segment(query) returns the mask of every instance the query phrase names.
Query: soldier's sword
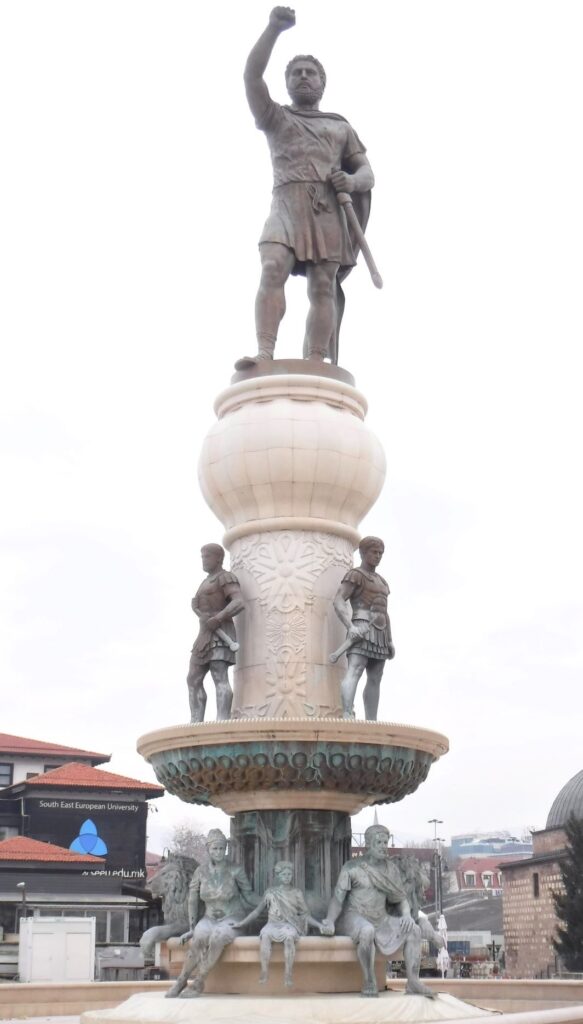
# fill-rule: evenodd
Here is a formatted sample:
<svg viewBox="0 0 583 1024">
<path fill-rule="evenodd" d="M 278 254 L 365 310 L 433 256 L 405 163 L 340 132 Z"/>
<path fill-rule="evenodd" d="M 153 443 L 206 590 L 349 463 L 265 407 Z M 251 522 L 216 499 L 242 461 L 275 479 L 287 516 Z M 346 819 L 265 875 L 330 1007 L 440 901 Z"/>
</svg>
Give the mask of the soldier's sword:
<svg viewBox="0 0 583 1024">
<path fill-rule="evenodd" d="M 233 653 L 239 650 L 240 645 L 235 641 L 221 628 L 218 628 L 213 631 L 229 648 Z"/>
<path fill-rule="evenodd" d="M 355 212 L 350 194 L 343 192 L 338 192 L 336 196 L 338 202 L 345 215 L 347 220 L 355 235 L 370 273 L 374 286 L 380 289 L 383 287 L 383 280 L 377 268 L 369 246 Z"/>
</svg>

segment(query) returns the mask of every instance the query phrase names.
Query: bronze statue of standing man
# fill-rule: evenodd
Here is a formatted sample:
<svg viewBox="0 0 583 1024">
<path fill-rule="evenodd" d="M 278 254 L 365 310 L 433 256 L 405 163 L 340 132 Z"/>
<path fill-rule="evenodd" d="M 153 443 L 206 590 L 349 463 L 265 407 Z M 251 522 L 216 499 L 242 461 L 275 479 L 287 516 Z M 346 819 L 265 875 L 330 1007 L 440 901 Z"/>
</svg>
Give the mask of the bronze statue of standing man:
<svg viewBox="0 0 583 1024">
<path fill-rule="evenodd" d="M 236 365 L 239 370 L 273 357 L 279 325 L 285 311 L 284 287 L 290 274 L 304 274 L 307 279 L 309 308 L 304 345 L 304 359 L 337 361 L 337 335 L 345 301 L 340 282 L 356 262 L 358 243 L 336 198 L 339 192 L 353 201 L 358 222 L 365 226 L 374 179 L 364 146 L 348 122 L 339 115 L 318 110 L 327 79 L 321 63 L 311 55 L 294 56 L 286 70 L 286 83 L 292 105 L 282 106 L 272 100 L 263 77 L 278 35 L 295 25 L 295 12 L 287 7 L 274 7 L 267 26 L 248 56 L 244 76 L 247 98 L 258 128 L 265 133 L 271 152 L 274 176 L 272 207 L 259 242 L 262 271 L 255 309 L 258 352 L 254 357 L 244 357 Z"/>
<path fill-rule="evenodd" d="M 228 678 L 228 667 L 235 662 L 235 653 L 238 648 L 233 618 L 243 610 L 244 605 L 238 581 L 235 575 L 222 569 L 225 552 L 219 544 L 206 544 L 201 549 L 203 571 L 207 573 L 191 603 L 192 609 L 200 621 L 199 633 L 192 650 L 187 680 L 192 724 L 204 720 L 207 697 L 203 683 L 209 669 L 216 688 L 217 720 L 229 719 L 233 695 Z"/>
<path fill-rule="evenodd" d="M 341 683 L 341 695 L 344 719 L 354 717 L 353 705 L 359 680 L 366 669 L 367 679 L 363 695 L 366 720 L 376 720 L 380 693 L 380 685 L 386 660 L 392 659 L 395 653 L 387 607 L 389 587 L 386 581 L 376 570 L 384 552 L 384 543 L 379 537 L 364 537 L 359 546 L 361 565 L 350 570 L 343 579 L 334 599 L 334 609 L 347 630 L 347 638 L 344 644 L 329 657 L 334 664 L 343 653 L 347 654 L 348 669 Z"/>
</svg>

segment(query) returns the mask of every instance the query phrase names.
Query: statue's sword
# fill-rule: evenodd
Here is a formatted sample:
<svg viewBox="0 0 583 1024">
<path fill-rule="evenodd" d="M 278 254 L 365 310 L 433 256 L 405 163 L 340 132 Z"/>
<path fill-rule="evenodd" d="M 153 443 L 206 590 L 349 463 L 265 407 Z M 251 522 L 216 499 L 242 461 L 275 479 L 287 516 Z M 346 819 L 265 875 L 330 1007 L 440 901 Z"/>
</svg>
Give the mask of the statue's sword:
<svg viewBox="0 0 583 1024">
<path fill-rule="evenodd" d="M 233 652 L 237 652 L 240 646 L 237 641 L 233 640 L 223 629 L 219 627 L 213 631 L 229 648 Z"/>
<path fill-rule="evenodd" d="M 383 280 L 377 268 L 369 246 L 355 212 L 350 194 L 343 192 L 338 192 L 336 196 L 338 202 L 357 240 L 370 273 L 374 285 L 380 289 L 383 287 Z"/>
<path fill-rule="evenodd" d="M 347 637 L 338 649 L 329 655 L 329 662 L 335 664 L 343 654 L 350 650 L 350 648 L 360 640 L 364 639 L 368 631 L 370 623 L 375 624 L 375 617 L 371 616 L 370 612 L 364 609 L 360 609 L 355 612 L 352 620 L 354 624 L 360 627 L 360 637 Z"/>
</svg>

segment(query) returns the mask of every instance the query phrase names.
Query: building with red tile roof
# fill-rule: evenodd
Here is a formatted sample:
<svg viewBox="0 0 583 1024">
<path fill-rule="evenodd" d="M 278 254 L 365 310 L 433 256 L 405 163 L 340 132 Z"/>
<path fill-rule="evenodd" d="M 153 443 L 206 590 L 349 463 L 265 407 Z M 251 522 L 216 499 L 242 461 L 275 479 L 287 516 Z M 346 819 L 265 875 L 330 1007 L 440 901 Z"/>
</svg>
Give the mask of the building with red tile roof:
<svg viewBox="0 0 583 1024">
<path fill-rule="evenodd" d="M 160 785 L 97 768 L 90 762 L 106 760 L 108 756 L 61 746 L 62 763 L 47 770 L 49 751 L 59 754 L 57 746 L 4 735 L 4 746 L 17 759 L 19 750 L 42 752 L 35 771 L 28 771 L 0 790 L 0 926 L 16 940 L 19 916 L 24 911 L 35 914 L 89 914 L 97 919 L 97 943 L 136 942 L 150 922 L 148 915 L 151 900 L 143 887 L 146 881 L 146 840 L 148 801 L 162 796 L 165 790 Z"/>
<path fill-rule="evenodd" d="M 158 784 L 148 783 L 80 763 L 72 762 L 60 767 L 29 778 L 22 782 L 14 784 L 3 791 L 3 796 L 18 795 L 22 792 L 39 788 L 57 788 L 126 791 L 140 792 L 149 797 L 158 797 L 164 795 L 164 788 Z"/>
<path fill-rule="evenodd" d="M 0 732 L 0 789 L 18 782 L 24 781 L 27 777 L 60 767 L 64 764 L 73 761 L 93 766 L 110 761 L 110 755 L 81 749 Z"/>
<path fill-rule="evenodd" d="M 504 857 L 496 856 L 470 856 L 459 858 L 455 870 L 459 891 L 480 889 L 501 890 L 503 885 L 500 865 L 518 860 L 515 855 L 508 855 Z"/>
</svg>

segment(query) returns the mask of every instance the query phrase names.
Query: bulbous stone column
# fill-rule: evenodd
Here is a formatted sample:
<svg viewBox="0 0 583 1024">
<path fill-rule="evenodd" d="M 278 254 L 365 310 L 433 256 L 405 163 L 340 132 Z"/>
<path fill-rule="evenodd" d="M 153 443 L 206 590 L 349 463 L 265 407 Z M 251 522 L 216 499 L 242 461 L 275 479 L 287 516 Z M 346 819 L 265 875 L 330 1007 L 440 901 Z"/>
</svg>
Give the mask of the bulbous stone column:
<svg viewBox="0 0 583 1024">
<path fill-rule="evenodd" d="M 385 457 L 379 441 L 364 424 L 368 403 L 345 372 L 326 366 L 327 377 L 305 372 L 311 364 L 299 360 L 283 363 L 297 372 L 252 377 L 234 384 L 219 395 L 215 405 L 218 420 L 205 439 L 199 463 L 200 484 L 205 499 L 226 528 L 224 542 L 231 554 L 231 567 L 240 579 L 247 611 L 237 619 L 237 635 L 241 646 L 234 674 L 233 717 L 340 717 L 339 687 L 343 665 L 330 666 L 327 655 L 343 642 L 345 633 L 331 606 L 342 577 L 352 565 L 352 553 L 360 538 L 356 528 L 379 496 L 385 476 Z"/>
</svg>

